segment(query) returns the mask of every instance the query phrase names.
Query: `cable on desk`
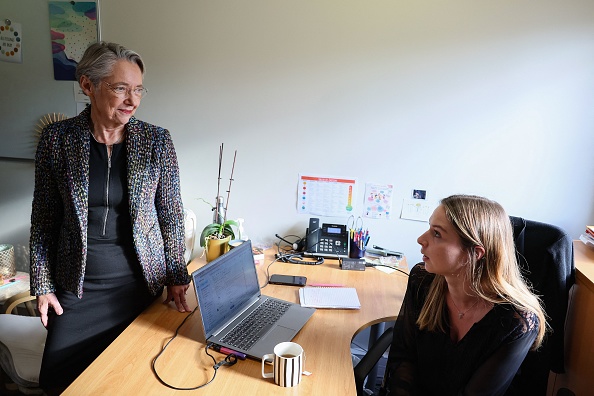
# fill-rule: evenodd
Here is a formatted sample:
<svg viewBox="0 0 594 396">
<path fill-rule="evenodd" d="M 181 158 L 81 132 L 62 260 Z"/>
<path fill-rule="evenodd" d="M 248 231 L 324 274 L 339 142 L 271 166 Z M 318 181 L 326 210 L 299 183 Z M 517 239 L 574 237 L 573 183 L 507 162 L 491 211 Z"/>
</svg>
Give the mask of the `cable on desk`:
<svg viewBox="0 0 594 396">
<path fill-rule="evenodd" d="M 316 265 L 322 264 L 325 260 L 321 257 L 317 257 L 315 261 L 305 260 L 301 259 L 301 260 L 296 259 L 296 257 L 301 257 L 302 253 L 296 252 L 294 250 L 281 248 L 280 241 L 277 245 L 277 252 L 275 255 L 275 259 L 268 264 L 265 271 L 266 277 L 266 281 L 264 285 L 260 286 L 261 289 L 265 287 L 269 284 L 269 277 L 270 279 L 269 269 L 271 265 L 278 261 L 287 262 L 295 264 L 299 264 Z"/>
<path fill-rule="evenodd" d="M 266 276 L 266 280 L 263 286 L 260 286 L 261 289 L 265 287 L 269 284 L 269 277 L 270 279 L 269 270 L 270 266 L 276 262 L 279 261 L 278 257 L 271 261 L 266 268 L 266 272 L 265 270 Z"/>
<path fill-rule="evenodd" d="M 389 268 L 396 271 L 400 272 L 406 275 L 407 276 L 409 276 L 409 273 L 396 267 L 383 264 L 379 264 L 365 263 L 365 266 L 368 267 L 384 267 Z"/>
<path fill-rule="evenodd" d="M 155 366 L 158 359 L 163 353 L 169 345 L 178 335 L 180 329 L 184 324 L 196 311 L 198 308 L 197 306 L 192 312 L 188 314 L 177 328 L 174 335 L 165 345 L 162 349 L 152 361 L 151 367 L 154 374 L 161 384 L 175 390 L 194 390 L 202 388 L 210 384 L 215 378 L 218 370 L 221 366 L 226 365 L 233 366 L 237 361 L 237 356 L 233 354 L 228 354 L 225 359 L 217 363 L 215 357 L 208 352 L 209 344 L 205 345 L 205 352 L 212 360 L 214 364 L 213 366 L 214 372 L 212 378 L 206 383 L 193 387 L 177 387 L 166 382 L 159 376 Z"/>
<path fill-rule="evenodd" d="M 308 260 L 304 257 L 302 253 L 277 253 L 276 256 L 277 260 L 284 262 L 293 264 L 310 265 L 319 265 L 324 263 L 324 257 L 312 257 L 315 261 Z"/>
<path fill-rule="evenodd" d="M 308 237 L 301 238 L 295 235 L 289 235 L 282 237 L 277 234 L 274 235 L 280 240 L 276 243 L 277 249 L 277 254 L 274 256 L 280 261 L 293 264 L 312 265 L 321 265 L 324 261 L 324 257 L 315 257 L 315 261 L 308 260 L 304 259 L 302 250 L 306 251 L 319 243 L 319 241 L 312 246 L 305 246 L 305 239 Z M 288 237 L 294 237 L 299 239 L 296 242 L 292 244 L 285 239 Z M 288 246 L 281 247 L 281 241 L 286 243 Z"/>
</svg>

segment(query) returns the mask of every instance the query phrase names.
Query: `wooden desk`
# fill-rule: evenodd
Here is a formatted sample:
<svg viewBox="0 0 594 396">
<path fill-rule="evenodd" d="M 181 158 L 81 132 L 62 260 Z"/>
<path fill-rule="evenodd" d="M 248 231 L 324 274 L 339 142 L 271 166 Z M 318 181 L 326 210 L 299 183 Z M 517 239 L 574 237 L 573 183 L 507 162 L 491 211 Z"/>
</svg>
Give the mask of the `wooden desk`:
<svg viewBox="0 0 594 396">
<path fill-rule="evenodd" d="M 273 380 L 261 378 L 261 363 L 253 360 L 238 361 L 237 365 L 230 367 L 224 366 L 219 369 L 214 381 L 203 389 L 185 393 L 205 395 L 296 395 L 356 395 L 350 349 L 351 339 L 361 330 L 375 323 L 396 319 L 406 287 L 407 276 L 399 272 L 387 274 L 373 268 L 368 268 L 364 271 L 342 271 L 335 260 L 327 260 L 324 264 L 318 266 L 275 263 L 270 266 L 270 274 L 277 273 L 306 276 L 311 283 L 335 283 L 356 288 L 361 304 L 361 310 L 318 310 L 293 340 L 304 348 L 306 355 L 305 369 L 313 373 L 310 377 L 304 377 L 300 385 L 294 388 L 282 388 L 274 384 Z M 187 315 L 177 312 L 172 304 L 162 305 L 161 298 L 136 319 L 76 380 L 63 395 L 168 395 L 181 393 L 164 386 L 156 379 L 151 370 L 151 363 L 162 347 L 174 334 L 177 327 Z M 157 370 L 163 380 L 178 387 L 193 387 L 207 382 L 213 375 L 212 360 L 204 353 L 204 345 L 198 341 L 199 327 L 199 317 L 195 313 L 181 329 L 179 334 L 158 361 Z M 298 303 L 298 288 L 289 286 L 267 285 L 262 293 Z M 266 268 L 271 261 L 271 251 L 267 251 L 267 259 L 258 268 L 260 283 L 264 285 Z M 191 285 L 187 298 L 191 308 L 196 306 L 195 294 Z M 193 271 L 204 263 L 196 259 L 191 262 L 188 270 Z M 213 356 L 220 360 L 225 356 L 212 351 Z"/>
<path fill-rule="evenodd" d="M 570 390 L 576 395 L 591 395 L 594 388 L 594 341 L 592 337 L 592 330 L 594 326 L 594 249 L 587 246 L 579 240 L 574 242 L 574 251 L 576 271 L 576 282 L 571 292 L 570 301 L 566 322 L 565 345 L 566 353 L 565 362 L 566 374 L 552 375 L 549 379 L 549 395 L 556 395 L 559 388 L 566 388 Z"/>
</svg>

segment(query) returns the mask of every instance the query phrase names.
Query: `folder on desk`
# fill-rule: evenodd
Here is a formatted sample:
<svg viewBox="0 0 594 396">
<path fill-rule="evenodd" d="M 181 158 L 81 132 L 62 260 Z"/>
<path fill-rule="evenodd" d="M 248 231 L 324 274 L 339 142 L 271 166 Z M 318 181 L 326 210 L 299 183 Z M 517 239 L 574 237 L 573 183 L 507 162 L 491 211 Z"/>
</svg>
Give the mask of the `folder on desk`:
<svg viewBox="0 0 594 396">
<path fill-rule="evenodd" d="M 341 287 L 304 287 L 299 290 L 300 305 L 304 307 L 339 309 L 360 309 L 361 305 L 355 288 Z"/>
</svg>

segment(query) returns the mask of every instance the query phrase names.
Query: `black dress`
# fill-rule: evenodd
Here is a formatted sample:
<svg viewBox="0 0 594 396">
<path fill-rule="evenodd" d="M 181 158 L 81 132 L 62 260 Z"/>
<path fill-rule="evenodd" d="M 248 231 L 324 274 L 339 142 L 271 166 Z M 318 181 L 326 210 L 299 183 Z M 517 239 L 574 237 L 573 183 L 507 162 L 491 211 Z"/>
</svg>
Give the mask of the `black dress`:
<svg viewBox="0 0 594 396">
<path fill-rule="evenodd" d="M 535 314 L 528 312 L 518 312 L 510 304 L 496 304 L 480 321 L 475 323 L 464 337 L 457 343 L 451 340 L 449 333 L 439 332 L 421 331 L 416 323 L 426 298 L 429 287 L 435 275 L 427 272 L 422 264 L 418 264 L 411 271 L 406 293 L 394 330 L 394 334 L 386 367 L 386 373 L 380 395 L 437 395 L 441 396 L 456 395 L 502 395 L 512 393 L 511 383 L 522 362 L 537 336 L 539 323 Z"/>
<path fill-rule="evenodd" d="M 59 317 L 51 310 L 48 320 L 48 333 L 40 375 L 40 386 L 45 389 L 58 389 L 66 387 L 155 299 L 146 286 L 134 248 L 128 202 L 125 143 L 115 144 L 110 159 L 107 152 L 107 146 L 91 139 L 89 166 L 89 197 L 87 247 L 87 256 L 82 299 L 77 298 L 76 293 L 58 289 L 56 295 L 64 311 Z"/>
</svg>

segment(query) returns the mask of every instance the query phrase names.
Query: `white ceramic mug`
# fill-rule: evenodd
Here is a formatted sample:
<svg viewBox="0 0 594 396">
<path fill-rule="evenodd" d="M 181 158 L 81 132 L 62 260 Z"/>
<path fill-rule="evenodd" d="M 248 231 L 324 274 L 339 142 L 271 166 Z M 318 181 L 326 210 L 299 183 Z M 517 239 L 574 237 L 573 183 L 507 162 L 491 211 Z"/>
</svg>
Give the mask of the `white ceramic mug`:
<svg viewBox="0 0 594 396">
<path fill-rule="evenodd" d="M 282 387 L 293 387 L 300 383 L 303 370 L 305 357 L 303 349 L 300 345 L 292 342 L 284 342 L 276 345 L 273 354 L 267 354 L 262 357 L 262 376 L 265 378 L 274 378 L 275 383 Z M 265 373 L 265 364 L 268 360 L 273 366 L 273 372 Z"/>
<path fill-rule="evenodd" d="M 233 239 L 228 242 L 229 247 L 229 251 L 230 250 L 241 245 L 244 241 L 240 239 Z"/>
</svg>

